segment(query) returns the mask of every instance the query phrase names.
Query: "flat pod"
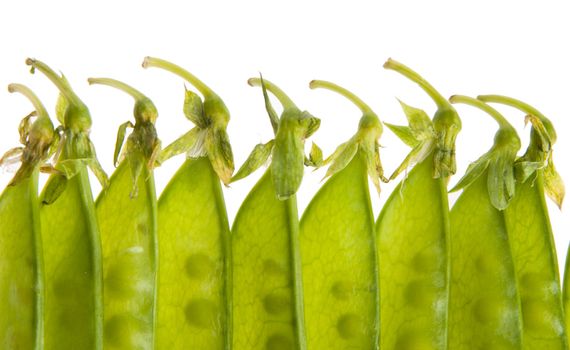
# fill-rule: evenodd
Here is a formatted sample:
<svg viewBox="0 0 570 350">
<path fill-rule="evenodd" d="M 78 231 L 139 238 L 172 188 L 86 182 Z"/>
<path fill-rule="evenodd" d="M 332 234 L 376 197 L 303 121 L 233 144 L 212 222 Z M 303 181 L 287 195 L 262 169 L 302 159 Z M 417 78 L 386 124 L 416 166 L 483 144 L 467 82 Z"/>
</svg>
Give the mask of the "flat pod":
<svg viewBox="0 0 570 350">
<path fill-rule="evenodd" d="M 96 202 L 96 210 L 101 235 L 103 262 L 104 294 L 104 344 L 106 348 L 113 349 L 135 348 L 140 349 L 154 349 L 158 245 L 157 238 L 157 204 L 153 170 L 155 155 L 160 147 L 154 124 L 158 114 L 153 103 L 141 93 L 127 84 L 108 78 L 92 78 L 88 80 L 90 84 L 103 84 L 115 87 L 128 93 L 135 98 L 134 116 L 136 124 L 124 123 L 119 129 L 114 159 L 116 163 L 127 127 L 132 125 L 133 131 L 128 137 L 123 152 L 123 158 L 111 178 L 108 186 L 102 190 Z"/>
<path fill-rule="evenodd" d="M 41 205 L 40 212 L 45 270 L 45 348 L 61 350 L 70 349 L 102 349 L 102 288 L 101 245 L 99 231 L 87 169 L 88 166 L 105 186 L 107 178 L 96 158 L 92 143 L 89 138 L 91 119 L 88 109 L 72 90 L 66 79 L 56 73 L 40 61 L 29 59 L 25 62 L 44 74 L 57 86 L 61 93 L 58 105 L 58 118 L 63 124 L 61 152 L 55 165 L 56 173 L 49 178 L 40 197 Z"/>
<path fill-rule="evenodd" d="M 0 197 L 0 282 L 0 347 L 7 349 L 44 349 L 44 273 L 38 193 L 38 183 L 40 166 L 49 158 L 57 143 L 53 125 L 43 104 L 29 88 L 20 84 L 9 84 L 8 92 L 19 92 L 29 99 L 35 108 L 34 112 L 23 118 L 19 126 L 20 142 L 24 147 L 13 148 L 0 158 L 0 166 L 18 161 L 22 164 Z M 35 116 L 35 121 L 30 119 Z"/>
<path fill-rule="evenodd" d="M 161 196 L 158 205 L 160 253 L 156 348 L 191 349 L 230 349 L 232 329 L 230 246 L 230 232 L 220 180 L 227 184 L 234 169 L 232 152 L 226 130 L 229 119 L 229 112 L 221 99 L 209 88 L 189 72 L 174 64 L 157 58 L 146 57 L 143 67 L 159 67 L 180 76 L 193 85 L 203 95 L 203 100 L 194 92 L 186 90 L 183 110 L 186 117 L 197 126 L 166 147 L 158 157 L 161 162 L 174 155 L 185 152 L 188 158 L 170 181 Z"/>
<path fill-rule="evenodd" d="M 300 276 L 296 275 L 294 251 L 293 249 L 298 231 L 296 200 L 294 195 L 285 201 L 277 199 L 270 168 L 258 182 L 241 205 L 232 228 L 233 307 L 234 325 L 233 348 L 237 350 L 242 349 L 261 350 L 284 349 L 302 349 L 298 336 L 298 328 L 303 326 L 298 323 L 299 315 L 295 303 L 297 289 L 296 284 Z"/>
<path fill-rule="evenodd" d="M 521 301 L 521 309 L 523 317 L 523 348 L 528 349 L 568 349 L 568 336 L 564 326 L 564 315 L 556 250 L 545 198 L 547 194 L 560 206 L 564 195 L 564 186 L 554 167 L 552 159 L 552 147 L 556 140 L 556 133 L 550 121 L 536 109 L 521 101 L 508 97 L 496 95 L 483 95 L 478 97 L 482 101 L 509 105 L 527 113 L 526 119 L 532 123 L 530 142 L 525 154 L 516 160 L 515 167 L 518 177 L 515 189 L 516 194 L 505 212 L 506 222 L 512 249 Z"/>
<path fill-rule="evenodd" d="M 160 197 L 158 206 L 160 249 L 160 264 L 159 271 L 160 279 L 159 308 L 157 324 L 157 348 L 172 349 L 230 349 L 228 342 L 230 322 L 226 289 L 229 283 L 226 263 L 229 247 L 229 226 L 220 182 L 208 158 L 188 158 L 171 180 Z"/>
<path fill-rule="evenodd" d="M 131 197 L 132 179 L 128 162 L 122 162 L 111 176 L 108 188 L 102 191 L 96 202 L 96 209 L 101 235 L 103 262 L 104 294 L 104 343 L 106 348 L 113 349 L 133 348 L 140 349 L 153 349 L 155 296 L 156 288 L 155 284 L 156 276 L 157 218 L 156 199 L 153 176 L 146 168 L 137 180 L 138 195 Z"/>
<path fill-rule="evenodd" d="M 523 318 L 523 336 L 525 349 L 567 349 L 567 340 L 564 325 L 564 318 L 558 266 L 550 222 L 544 196 L 542 171 L 538 170 L 535 178 L 516 185 L 516 195 L 509 206 L 505 211 L 505 216 L 510 238 L 521 300 L 521 307 Z"/>
<path fill-rule="evenodd" d="M 489 349 L 497 348 L 504 349 L 521 349 L 522 343 L 521 331 L 522 323 L 519 305 L 520 301 L 516 285 L 516 278 L 504 212 L 495 208 L 489 198 L 487 184 L 487 170 L 479 178 L 465 189 L 453 207 L 450 216 L 451 238 L 451 279 L 449 307 L 449 349 L 470 349 L 474 348 Z"/>
<path fill-rule="evenodd" d="M 378 245 L 381 311 L 380 317 L 382 321 L 381 336 L 381 349 L 411 350 L 416 349 L 446 349 L 446 341 L 448 290 L 448 243 L 449 230 L 447 193 L 444 179 L 433 179 L 433 158 L 430 156 L 412 169 L 405 180 L 396 187 L 384 206 L 376 224 Z"/>
<path fill-rule="evenodd" d="M 374 224 L 368 184 L 366 163 L 361 155 L 357 154 L 344 169 L 333 175 L 323 186 L 309 204 L 300 222 L 300 238 L 303 268 L 303 283 L 305 316 L 307 331 L 307 346 L 311 349 L 378 349 L 379 317 L 377 261 Z"/>
<path fill-rule="evenodd" d="M 61 350 L 66 349 L 99 349 L 101 340 L 100 330 L 102 319 L 101 250 L 95 211 L 87 171 L 84 167 L 78 174 L 68 180 L 65 189 L 52 204 L 43 204 L 40 211 L 44 254 L 46 299 L 45 306 L 45 348 Z M 49 188 L 51 182 L 57 181 L 57 174 L 49 178 L 45 188 Z M 41 202 L 45 202 L 45 190 L 40 197 Z"/>
<path fill-rule="evenodd" d="M 6 187 L 0 198 L 0 266 L 0 323 L 0 348 L 7 349 L 40 349 L 43 342 L 43 269 L 37 189 L 38 176 L 37 171 L 33 174 L 15 185 Z"/>
</svg>

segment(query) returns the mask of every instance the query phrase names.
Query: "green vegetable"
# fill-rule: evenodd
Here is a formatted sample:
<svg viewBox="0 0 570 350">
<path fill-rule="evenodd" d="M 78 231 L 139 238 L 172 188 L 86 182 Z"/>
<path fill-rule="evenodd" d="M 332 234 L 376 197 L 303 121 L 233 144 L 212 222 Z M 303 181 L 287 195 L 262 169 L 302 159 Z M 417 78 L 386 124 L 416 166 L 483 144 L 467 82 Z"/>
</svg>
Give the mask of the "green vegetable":
<svg viewBox="0 0 570 350">
<path fill-rule="evenodd" d="M 127 127 L 132 127 L 133 131 L 129 136 L 119 165 L 111 177 L 109 186 L 101 192 L 96 202 L 96 209 L 101 235 L 103 262 L 104 290 L 104 344 L 107 349 L 154 349 L 154 333 L 158 249 L 157 240 L 157 205 L 153 173 L 154 161 L 160 149 L 160 143 L 157 137 L 154 123 L 157 117 L 157 111 L 153 103 L 145 96 L 130 86 L 116 80 L 104 78 L 92 79 L 88 83 L 106 85 L 117 88 L 131 95 L 135 100 L 134 112 L 135 124 L 128 122 L 121 125 L 118 134 L 114 160 L 116 165 L 120 153 Z"/>
<path fill-rule="evenodd" d="M 551 122 L 536 109 L 523 102 L 505 96 L 485 95 L 478 97 L 481 101 L 506 104 L 527 113 L 527 120 L 532 123 L 530 143 L 524 155 L 515 161 L 515 173 L 517 177 L 516 194 L 505 212 L 505 216 L 510 239 L 521 301 L 523 320 L 523 345 L 525 349 L 568 349 L 567 333 L 564 328 L 564 317 L 557 259 L 551 226 L 545 201 L 545 194 L 549 195 L 560 207 L 564 196 L 564 189 L 562 181 L 555 169 L 552 158 L 552 146 L 556 140 L 556 134 Z"/>
<path fill-rule="evenodd" d="M 53 125 L 43 105 L 34 93 L 28 87 L 18 84 L 10 84 L 8 88 L 10 92 L 19 92 L 29 99 L 34 106 L 35 111 L 23 119 L 19 126 L 20 142 L 25 146 L 11 149 L 0 160 L 0 165 L 20 161 L 21 165 L 13 178 L 0 197 L 0 270 L 0 342 L 0 346 L 5 349 L 44 349 L 44 272 L 38 194 L 38 176 L 41 166 L 53 152 L 57 139 Z M 31 118 L 37 115 L 32 123 Z"/>
<path fill-rule="evenodd" d="M 230 349 L 232 325 L 231 302 L 230 231 L 220 179 L 227 184 L 233 172 L 233 158 L 225 129 L 229 120 L 229 113 L 222 100 L 209 88 L 186 70 L 163 60 L 147 57 L 143 66 L 162 68 L 180 76 L 195 86 L 203 96 L 204 100 L 192 91 L 186 90 L 184 106 L 184 115 L 197 126 L 164 149 L 159 158 L 161 162 L 178 153 L 188 152 L 187 159 L 167 185 L 159 200 L 158 208 L 160 247 L 159 283 L 156 348 L 161 349 Z"/>
<path fill-rule="evenodd" d="M 234 349 L 306 349 L 302 288 L 301 264 L 299 246 L 299 231 L 296 192 L 302 180 L 304 155 L 303 148 L 304 140 L 317 130 L 321 121 L 305 111 L 301 112 L 295 105 L 277 86 L 261 79 L 249 79 L 249 85 L 262 85 L 267 110 L 276 136 L 274 142 L 257 146 L 233 179 L 242 178 L 256 169 L 272 154 L 272 164 L 243 202 L 236 216 L 232 229 L 234 327 L 233 344 Z M 277 117 L 268 99 L 266 88 L 278 98 L 283 107 L 281 118 Z"/>
<path fill-rule="evenodd" d="M 96 158 L 94 147 L 88 136 L 91 125 L 91 119 L 88 109 L 74 92 L 64 76 L 60 76 L 42 62 L 29 58 L 26 63 L 44 74 L 56 85 L 60 92 L 57 108 L 57 116 L 62 126 L 58 128 L 61 132 L 61 149 L 54 169 L 40 197 L 42 204 L 40 211 L 45 271 L 45 348 L 61 350 L 66 349 L 102 349 L 103 301 L 101 247 L 98 225 L 87 170 L 89 166 L 105 187 L 107 183 L 107 178 Z"/>
<path fill-rule="evenodd" d="M 447 177 L 455 173 L 455 139 L 461 128 L 461 122 L 454 108 L 427 82 L 409 68 L 391 59 L 383 67 L 399 72 L 420 85 L 436 103 L 438 108 L 432 122 L 424 111 L 402 104 L 410 125 L 408 128 L 385 124 L 413 148 L 409 155 L 391 177 L 393 179 L 411 164 L 417 163 L 405 179 L 398 185 L 385 204 L 376 223 L 379 250 L 381 317 L 381 348 L 402 350 L 415 349 L 447 349 L 447 311 L 449 287 L 449 211 L 446 187 Z"/>
<path fill-rule="evenodd" d="M 303 281 L 308 349 L 377 349 L 379 345 L 380 312 L 377 258 L 373 215 L 369 191 L 367 173 L 378 188 L 379 181 L 384 175 L 380 164 L 378 140 L 382 132 L 382 124 L 371 108 L 350 92 L 330 82 L 314 80 L 310 83 L 310 88 L 325 88 L 341 94 L 357 105 L 363 113 L 357 133 L 348 141 L 339 146 L 332 156 L 325 161 L 331 163 L 326 176 L 333 175 L 314 197 L 305 211 L 300 223 L 300 238 L 303 267 Z"/>
<path fill-rule="evenodd" d="M 451 210 L 450 218 L 451 236 L 450 244 L 451 258 L 451 278 L 449 306 L 449 349 L 490 349 L 494 348 L 507 349 L 522 349 L 522 316 L 520 310 L 520 301 L 505 215 L 505 209 L 515 194 L 514 162 L 521 145 L 515 129 L 494 109 L 480 101 L 469 97 L 456 95 L 450 98 L 451 103 L 465 103 L 481 109 L 493 117 L 500 127 L 495 136 L 494 144 L 489 151 L 469 166 L 468 171 L 451 191 L 464 190 Z"/>
</svg>

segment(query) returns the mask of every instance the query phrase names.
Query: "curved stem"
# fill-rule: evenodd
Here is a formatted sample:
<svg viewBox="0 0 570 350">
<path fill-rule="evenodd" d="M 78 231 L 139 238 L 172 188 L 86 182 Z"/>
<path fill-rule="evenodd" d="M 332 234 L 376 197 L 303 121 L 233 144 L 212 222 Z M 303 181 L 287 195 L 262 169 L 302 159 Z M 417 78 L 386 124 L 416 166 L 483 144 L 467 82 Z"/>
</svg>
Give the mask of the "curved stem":
<svg viewBox="0 0 570 350">
<path fill-rule="evenodd" d="M 500 129 L 509 129 L 514 131 L 513 127 L 498 111 L 482 101 L 468 96 L 460 95 L 454 95 L 449 98 L 449 102 L 453 104 L 457 103 L 461 103 L 473 106 L 489 114 L 499 125 Z"/>
<path fill-rule="evenodd" d="M 343 96 L 349 100 L 353 103 L 364 113 L 373 113 L 372 109 L 356 95 L 344 88 L 338 85 L 328 81 L 320 80 L 313 80 L 308 84 L 311 89 L 319 88 L 323 88 L 328 90 L 333 91 Z"/>
<path fill-rule="evenodd" d="M 534 115 L 543 121 L 544 120 L 548 120 L 544 115 L 535 108 L 528 104 L 524 102 L 517 99 L 501 95 L 479 95 L 476 99 L 486 102 L 505 104 L 518 109 L 525 113 Z"/>
<path fill-rule="evenodd" d="M 445 107 L 449 106 L 449 103 L 433 86 L 417 73 L 408 67 L 401 63 L 393 59 L 389 58 L 382 67 L 393 70 L 403 75 L 417 84 L 432 98 L 439 108 Z"/>
<path fill-rule="evenodd" d="M 261 78 L 250 78 L 247 83 L 251 86 L 261 86 L 261 82 L 263 79 L 263 83 L 267 90 L 271 92 L 279 101 L 282 105 L 284 109 L 291 108 L 296 108 L 296 106 L 290 98 L 277 86 L 271 82 L 265 79 Z"/>
<path fill-rule="evenodd" d="M 13 83 L 8 85 L 8 91 L 11 93 L 18 92 L 22 94 L 27 98 L 28 98 L 33 105 L 38 114 L 38 118 L 45 118 L 50 119 L 47 111 L 42 103 L 34 92 L 26 86 L 21 84 L 17 84 Z"/>
<path fill-rule="evenodd" d="M 67 82 L 64 77 L 59 75 L 43 62 L 32 58 L 26 58 L 26 64 L 32 67 L 33 70 L 37 69 L 45 75 L 59 90 L 66 98 L 70 102 L 76 103 L 80 101 Z"/>
<path fill-rule="evenodd" d="M 160 68 L 166 70 L 183 78 L 195 87 L 205 98 L 217 96 L 210 88 L 195 76 L 186 70 L 179 66 L 168 61 L 157 58 L 146 56 L 142 64 L 143 68 L 153 67 Z"/>
<path fill-rule="evenodd" d="M 114 79 L 108 78 L 88 78 L 88 82 L 90 85 L 94 84 L 98 84 L 105 85 L 116 88 L 125 92 L 131 96 L 136 100 L 141 100 L 146 99 L 146 96 L 136 89 L 129 85 L 120 81 Z"/>
</svg>

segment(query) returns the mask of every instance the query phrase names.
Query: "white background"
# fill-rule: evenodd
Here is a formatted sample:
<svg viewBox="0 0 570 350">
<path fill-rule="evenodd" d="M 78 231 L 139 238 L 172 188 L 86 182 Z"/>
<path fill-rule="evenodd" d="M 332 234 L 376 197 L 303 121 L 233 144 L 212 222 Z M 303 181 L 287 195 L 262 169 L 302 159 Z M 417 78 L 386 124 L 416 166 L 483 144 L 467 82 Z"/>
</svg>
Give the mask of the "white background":
<svg viewBox="0 0 570 350">
<path fill-rule="evenodd" d="M 0 6 L 0 87 L 15 82 L 27 84 L 38 94 L 51 112 L 58 93 L 43 75 L 30 75 L 24 63 L 25 57 L 35 57 L 64 72 L 79 95 L 90 108 L 93 119 L 92 137 L 104 168 L 111 174 L 113 149 L 117 127 L 132 116 L 132 99 L 121 92 L 102 86 L 87 86 L 87 77 L 105 76 L 122 80 L 138 88 L 154 101 L 161 114 L 156 126 L 165 146 L 193 126 L 182 116 L 183 80 L 165 71 L 141 68 L 143 57 L 149 55 L 164 58 L 185 67 L 204 81 L 223 98 L 232 114 L 229 130 L 237 166 L 241 165 L 255 144 L 269 140 L 272 135 L 259 88 L 250 88 L 245 81 L 259 72 L 282 88 L 303 109 L 322 119 L 321 129 L 312 137 L 328 154 L 354 133 L 360 112 L 339 96 L 323 90 L 312 91 L 307 88 L 310 79 L 328 79 L 352 90 L 373 107 L 382 120 L 401 125 L 406 122 L 395 96 L 432 114 L 435 106 L 418 87 L 396 73 L 384 70 L 381 65 L 390 56 L 421 72 L 443 95 L 493 93 L 510 95 L 534 105 L 553 121 L 559 136 L 555 149 L 555 159 L 563 179 L 570 182 L 568 159 L 570 128 L 568 110 L 570 71 L 569 38 L 570 34 L 569 5 L 562 1 L 481 1 L 473 2 L 445 1 L 295 1 L 185 1 L 97 1 L 90 4 L 77 1 L 30 1 L 1 1 Z M 457 141 L 459 174 L 450 180 L 453 186 L 468 165 L 490 147 L 496 126 L 488 116 L 468 106 L 457 106 L 465 126 Z M 2 151 L 18 145 L 17 125 L 22 117 L 33 109 L 23 96 L 10 95 L 3 87 L 0 91 L 0 147 Z M 383 164 L 389 175 L 409 151 L 387 130 L 381 139 Z M 549 202 L 561 268 L 566 251 L 570 221 L 567 209 L 560 211 Z M 260 175 L 259 171 L 225 190 L 229 216 L 231 222 L 240 204 Z M 303 210 L 319 186 L 324 171 L 307 171 L 299 196 L 299 210 Z M 183 160 L 179 156 L 156 170 L 158 191 L 162 190 Z M 528 128 L 524 129 L 523 114 L 509 108 L 499 108 L 519 131 L 525 148 L 528 141 Z M 381 198 L 374 195 L 375 216 L 397 182 L 383 186 Z M 0 176 L 0 188 L 4 187 L 13 174 L 5 171 Z"/>
</svg>

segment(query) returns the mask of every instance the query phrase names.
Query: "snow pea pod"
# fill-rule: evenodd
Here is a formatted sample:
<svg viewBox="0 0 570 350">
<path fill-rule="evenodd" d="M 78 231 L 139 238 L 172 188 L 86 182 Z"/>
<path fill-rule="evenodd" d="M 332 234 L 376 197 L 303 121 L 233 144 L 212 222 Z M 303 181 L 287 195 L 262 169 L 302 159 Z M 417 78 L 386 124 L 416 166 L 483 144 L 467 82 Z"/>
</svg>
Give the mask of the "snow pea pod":
<svg viewBox="0 0 570 350">
<path fill-rule="evenodd" d="M 121 125 L 118 133 L 114 161 L 117 163 L 127 127 L 132 127 L 133 131 L 128 137 L 121 161 L 110 179 L 109 186 L 101 192 L 96 201 L 96 210 L 101 236 L 103 264 L 104 292 L 104 346 L 109 349 L 154 349 L 154 343 L 157 261 L 157 204 L 153 172 L 154 162 L 160 146 L 154 125 L 158 113 L 153 103 L 139 91 L 124 83 L 109 78 L 89 78 L 89 84 L 102 84 L 117 88 L 131 95 L 135 100 L 134 112 L 135 124 L 128 122 Z"/>
<path fill-rule="evenodd" d="M 350 140 L 342 144 L 325 162 L 332 162 L 326 176 L 331 176 L 311 201 L 300 220 L 300 238 L 303 274 L 304 307 L 306 311 L 307 347 L 313 349 L 344 349 L 348 348 L 379 349 L 379 298 L 377 256 L 373 216 L 367 174 L 377 186 L 384 173 L 380 164 L 378 140 L 382 133 L 382 124 L 370 107 L 352 93 L 330 82 L 315 80 L 310 83 L 310 88 L 325 88 L 341 94 L 357 105 L 363 113 L 357 132 Z M 328 310 L 323 316 L 322 310 Z"/>
<path fill-rule="evenodd" d="M 233 348 L 238 349 L 306 349 L 302 292 L 301 264 L 299 246 L 299 229 L 296 194 L 303 175 L 304 154 L 303 149 L 304 140 L 317 130 L 321 121 L 305 111 L 301 112 L 283 91 L 270 82 L 259 79 L 249 79 L 249 85 L 262 85 L 267 110 L 276 135 L 275 140 L 258 145 L 234 177 L 235 180 L 246 176 L 265 162 L 271 154 L 272 160 L 270 167 L 250 192 L 240 207 L 232 228 L 234 327 Z M 281 117 L 277 117 L 268 99 L 266 89 L 275 95 L 283 106 Z"/>
<path fill-rule="evenodd" d="M 514 265 L 505 216 L 505 210 L 515 195 L 514 163 L 517 151 L 521 148 L 520 140 L 514 128 L 494 109 L 479 100 L 465 96 L 455 95 L 450 98 L 450 102 L 469 104 L 486 112 L 498 122 L 500 128 L 495 135 L 494 144 L 490 150 L 469 166 L 467 172 L 451 191 L 463 190 L 450 213 L 451 238 L 450 242 L 451 262 L 451 275 L 449 317 L 449 348 L 454 349 L 522 349 L 522 318 Z"/>
<path fill-rule="evenodd" d="M 379 248 L 379 265 L 381 312 L 381 348 L 402 350 L 415 349 L 447 349 L 447 311 L 449 287 L 449 208 L 446 188 L 447 178 L 455 172 L 455 139 L 461 127 L 461 122 L 454 108 L 430 84 L 409 68 L 393 60 L 389 59 L 383 67 L 397 71 L 420 85 L 436 103 L 437 109 L 432 122 L 424 111 L 401 103 L 409 121 L 410 127 L 386 125 L 414 149 L 392 175 L 392 180 L 410 164 L 417 163 L 388 199 L 379 216 L 376 224 L 377 240 Z"/>
<path fill-rule="evenodd" d="M 32 67 L 32 71 L 38 70 L 48 77 L 60 91 L 57 109 L 58 120 L 62 123 L 61 146 L 53 174 L 49 179 L 40 197 L 42 204 L 40 212 L 44 253 L 45 279 L 45 349 L 102 349 L 102 277 L 101 244 L 93 199 L 87 171 L 87 166 L 92 170 L 105 187 L 108 180 L 96 158 L 94 148 L 88 136 L 91 124 L 91 119 L 88 109 L 74 92 L 65 77 L 57 74 L 41 61 L 29 59 L 25 62 Z"/>
<path fill-rule="evenodd" d="M 185 91 L 184 115 L 197 126 L 164 149 L 158 159 L 161 163 L 177 153 L 188 152 L 188 158 L 169 182 L 159 199 L 158 206 L 160 253 L 156 346 L 161 349 L 231 349 L 231 308 L 230 231 L 220 179 L 225 183 L 229 182 L 233 169 L 233 158 L 226 131 L 229 113 L 223 101 L 207 86 L 187 71 L 173 64 L 160 59 L 147 57 L 143 66 L 162 68 L 180 76 L 196 87 L 203 96 L 204 100 L 190 90 Z"/>
<path fill-rule="evenodd" d="M 527 113 L 527 120 L 532 123 L 530 142 L 525 154 L 516 161 L 515 168 L 517 178 L 516 195 L 504 212 L 512 248 L 520 296 L 523 319 L 523 348 L 528 349 L 568 349 L 568 340 L 564 325 L 564 316 L 557 258 L 551 226 L 545 201 L 545 194 L 549 196 L 560 206 L 564 195 L 563 183 L 554 166 L 552 158 L 552 147 L 556 140 L 556 134 L 552 124 L 542 113 L 524 102 L 509 97 L 494 95 L 485 95 L 477 97 L 482 101 L 509 105 Z"/>
<path fill-rule="evenodd" d="M 38 177 L 41 165 L 46 161 L 57 142 L 53 125 L 42 103 L 30 89 L 20 84 L 10 84 L 8 88 L 10 92 L 20 92 L 34 104 L 35 112 L 24 118 L 19 126 L 20 140 L 24 147 L 15 148 L 7 152 L 0 160 L 0 164 L 6 164 L 20 160 L 20 166 L 14 177 L 0 196 L 0 271 L 0 339 L 0 348 L 5 349 L 43 349 L 44 309 L 44 273 L 38 193 Z M 33 114 L 38 116 L 33 122 L 30 121 Z"/>
</svg>

